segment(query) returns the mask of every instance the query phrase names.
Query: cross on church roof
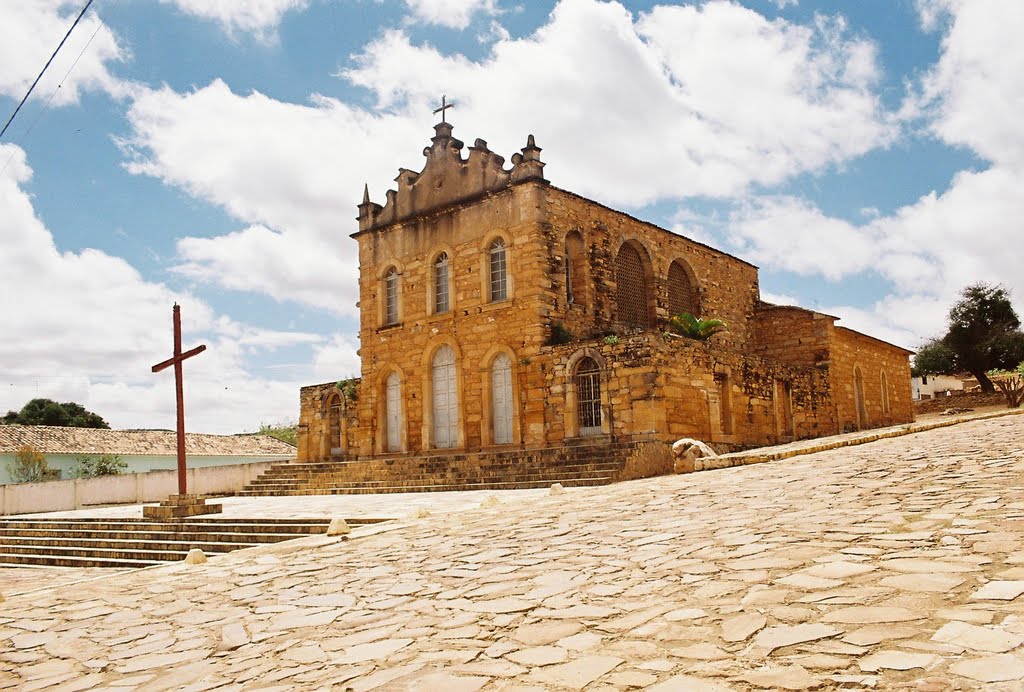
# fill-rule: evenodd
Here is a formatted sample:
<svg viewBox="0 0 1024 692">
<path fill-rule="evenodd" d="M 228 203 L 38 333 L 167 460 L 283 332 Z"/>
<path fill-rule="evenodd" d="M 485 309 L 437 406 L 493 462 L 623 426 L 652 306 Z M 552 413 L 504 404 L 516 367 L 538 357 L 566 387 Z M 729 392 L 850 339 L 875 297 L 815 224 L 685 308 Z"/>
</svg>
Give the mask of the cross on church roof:
<svg viewBox="0 0 1024 692">
<path fill-rule="evenodd" d="M 446 122 L 446 117 L 445 111 L 455 106 L 454 102 L 452 103 L 446 103 L 446 95 L 442 95 L 442 105 L 437 109 L 433 111 L 434 114 L 441 113 L 442 117 L 442 122 Z"/>
</svg>

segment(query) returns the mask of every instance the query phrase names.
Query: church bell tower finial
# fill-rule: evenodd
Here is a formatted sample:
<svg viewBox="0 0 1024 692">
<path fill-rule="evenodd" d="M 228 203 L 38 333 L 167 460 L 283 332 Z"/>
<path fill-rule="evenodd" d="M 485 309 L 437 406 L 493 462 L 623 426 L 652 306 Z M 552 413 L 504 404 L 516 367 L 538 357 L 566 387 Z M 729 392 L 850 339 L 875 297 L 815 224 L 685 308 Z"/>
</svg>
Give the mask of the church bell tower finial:
<svg viewBox="0 0 1024 692">
<path fill-rule="evenodd" d="M 441 107 L 433 110 L 433 114 L 441 113 L 442 117 L 442 123 L 446 123 L 446 110 L 455 107 L 455 102 L 448 103 L 446 100 L 446 95 L 443 94 L 442 97 Z"/>
</svg>

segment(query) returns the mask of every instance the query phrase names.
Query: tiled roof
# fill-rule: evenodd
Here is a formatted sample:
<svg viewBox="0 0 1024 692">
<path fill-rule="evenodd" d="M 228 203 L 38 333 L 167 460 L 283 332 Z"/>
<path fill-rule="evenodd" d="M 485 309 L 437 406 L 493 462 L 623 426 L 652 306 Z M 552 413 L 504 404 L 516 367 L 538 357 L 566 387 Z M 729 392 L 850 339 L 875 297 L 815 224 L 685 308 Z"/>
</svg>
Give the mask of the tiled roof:
<svg viewBox="0 0 1024 692">
<path fill-rule="evenodd" d="M 70 427 L 44 426 L 0 425 L 0 453 L 14 453 L 22 445 L 29 445 L 38 451 L 53 454 L 176 455 L 176 435 L 173 431 L 153 430 L 116 430 Z M 296 448 L 275 438 L 262 434 L 222 435 L 186 433 L 186 453 L 196 455 L 225 456 L 272 456 L 291 457 L 295 455 Z"/>
</svg>

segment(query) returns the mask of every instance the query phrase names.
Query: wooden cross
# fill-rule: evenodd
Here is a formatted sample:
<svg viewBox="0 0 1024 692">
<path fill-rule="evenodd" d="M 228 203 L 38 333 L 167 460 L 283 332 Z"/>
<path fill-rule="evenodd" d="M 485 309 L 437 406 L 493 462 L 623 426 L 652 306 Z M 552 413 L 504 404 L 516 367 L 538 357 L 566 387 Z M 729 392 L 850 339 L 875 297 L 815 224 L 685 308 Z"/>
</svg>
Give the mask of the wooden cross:
<svg viewBox="0 0 1024 692">
<path fill-rule="evenodd" d="M 179 495 L 186 495 L 186 490 L 185 442 L 182 362 L 186 359 L 199 354 L 206 349 L 206 345 L 201 345 L 186 352 L 182 353 L 181 346 L 181 330 L 180 307 L 176 302 L 173 307 L 173 357 L 156 365 L 152 366 L 152 372 L 157 373 L 173 365 L 174 369 L 176 390 L 177 436 L 177 466 Z"/>
<path fill-rule="evenodd" d="M 453 103 L 446 103 L 446 95 L 442 95 L 442 106 L 439 108 L 434 110 L 433 114 L 441 113 L 442 117 L 442 123 L 446 122 L 445 113 L 446 110 L 454 107 L 456 105 Z"/>
</svg>

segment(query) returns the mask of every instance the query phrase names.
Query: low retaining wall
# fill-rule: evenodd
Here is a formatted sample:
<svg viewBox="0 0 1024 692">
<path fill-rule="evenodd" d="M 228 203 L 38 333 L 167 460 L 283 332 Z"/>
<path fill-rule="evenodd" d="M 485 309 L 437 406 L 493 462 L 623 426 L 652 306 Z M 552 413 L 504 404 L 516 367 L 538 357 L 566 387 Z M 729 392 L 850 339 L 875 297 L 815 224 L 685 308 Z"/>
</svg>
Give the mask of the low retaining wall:
<svg viewBox="0 0 1024 692">
<path fill-rule="evenodd" d="M 0 515 L 21 514 L 70 510 L 97 505 L 134 504 L 160 501 L 177 492 L 177 472 L 172 470 L 157 471 L 92 478 L 0 485 Z M 186 469 L 189 493 L 208 495 L 235 493 L 270 467 L 272 463 L 280 463 L 287 460 L 261 462 Z"/>
</svg>

